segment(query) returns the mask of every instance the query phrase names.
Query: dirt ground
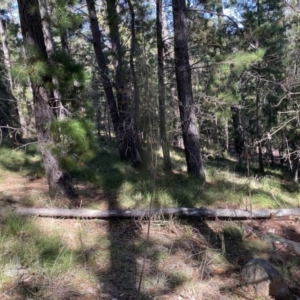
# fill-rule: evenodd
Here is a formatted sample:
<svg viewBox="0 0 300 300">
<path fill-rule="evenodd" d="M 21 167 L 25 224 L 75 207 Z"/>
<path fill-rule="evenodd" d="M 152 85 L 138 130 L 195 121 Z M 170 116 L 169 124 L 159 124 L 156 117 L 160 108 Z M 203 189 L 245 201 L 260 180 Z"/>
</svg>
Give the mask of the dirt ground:
<svg viewBox="0 0 300 300">
<path fill-rule="evenodd" d="M 300 217 L 290 217 L 278 219 L 234 221 L 230 220 L 218 220 L 202 221 L 194 219 L 153 220 L 150 229 L 151 245 L 149 246 L 150 252 L 155 249 L 161 252 L 166 252 L 166 258 L 154 269 L 152 256 L 148 259 L 141 254 L 133 255 L 130 251 L 131 243 L 141 240 L 147 240 L 148 225 L 147 221 L 136 221 L 104 220 L 98 221 L 84 220 L 90 234 L 97 233 L 98 238 L 110 235 L 110 244 L 123 244 L 120 255 L 129 260 L 126 269 L 136 274 L 144 263 L 145 278 L 150 278 L 154 274 L 162 276 L 157 270 L 164 270 L 169 282 L 179 280 L 172 277 L 172 273 L 181 271 L 186 267 L 190 277 L 203 280 L 201 289 L 214 291 L 200 294 L 198 288 L 194 287 L 191 282 L 167 289 L 159 287 L 158 278 L 155 284 L 157 289 L 152 291 L 150 279 L 146 298 L 161 299 L 264 299 L 255 297 L 251 288 L 241 283 L 240 274 L 241 269 L 251 258 L 256 256 L 267 259 L 277 267 L 286 279 L 292 295 L 290 299 L 299 299 L 300 295 Z M 50 202 L 47 195 L 48 189 L 46 179 L 40 178 L 16 177 L 2 178 L 0 186 L 0 206 L 32 206 L 36 207 L 57 206 L 63 207 L 69 204 L 60 200 Z M 99 278 L 99 285 L 94 292 L 98 299 L 131 299 L 128 280 L 137 282 L 137 278 L 124 273 L 120 264 L 119 257 L 115 257 L 116 262 L 112 261 L 109 273 L 105 262 L 92 268 Z M 94 209 L 108 209 L 108 199 L 102 191 L 78 184 L 76 188 L 80 196 L 77 205 L 84 208 L 92 203 Z M 79 220 L 65 220 L 59 219 L 55 221 L 66 230 L 72 230 Z M 208 249 L 222 253 L 226 261 L 219 262 L 210 256 Z M 90 251 L 97 251 L 97 244 L 86 242 Z M 115 298 L 113 290 L 117 290 L 120 298 Z M 206 253 L 207 257 L 203 258 L 199 253 Z M 79 299 L 94 299 L 84 297 Z M 43 219 L 39 222 L 47 222 Z M 101 231 L 98 230 L 101 223 Z M 109 286 L 107 282 L 109 277 Z"/>
</svg>

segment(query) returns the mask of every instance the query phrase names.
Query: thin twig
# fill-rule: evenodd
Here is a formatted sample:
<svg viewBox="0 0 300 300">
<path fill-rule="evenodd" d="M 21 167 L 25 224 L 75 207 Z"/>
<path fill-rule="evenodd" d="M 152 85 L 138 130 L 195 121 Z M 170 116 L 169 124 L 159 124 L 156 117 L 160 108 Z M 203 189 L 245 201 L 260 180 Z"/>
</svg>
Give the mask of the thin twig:
<svg viewBox="0 0 300 300">
<path fill-rule="evenodd" d="M 147 253 L 148 255 L 149 243 L 150 235 L 151 219 L 150 215 L 152 208 L 154 200 L 155 193 L 156 187 L 157 164 L 157 151 L 155 151 L 154 158 L 153 169 L 152 186 L 152 190 L 151 197 L 149 205 L 149 216 L 147 228 L 147 229 L 146 249 L 143 256 L 143 261 L 141 273 L 138 287 L 137 294 L 137 299 L 140 299 L 140 295 L 142 282 L 144 274 L 146 259 Z M 151 149 L 153 145 L 151 143 Z"/>
</svg>

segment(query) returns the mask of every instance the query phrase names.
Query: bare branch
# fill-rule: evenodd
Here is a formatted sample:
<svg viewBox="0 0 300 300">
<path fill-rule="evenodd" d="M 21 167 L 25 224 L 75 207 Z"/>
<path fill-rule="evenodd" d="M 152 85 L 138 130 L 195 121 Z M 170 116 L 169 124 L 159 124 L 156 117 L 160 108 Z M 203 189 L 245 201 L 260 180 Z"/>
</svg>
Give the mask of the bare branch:
<svg viewBox="0 0 300 300">
<path fill-rule="evenodd" d="M 246 210 L 223 209 L 189 208 L 181 207 L 156 209 L 126 210 L 119 209 L 113 210 L 106 210 L 76 209 L 43 208 L 33 208 L 19 207 L 14 209 L 14 212 L 20 215 L 25 215 L 45 217 L 68 218 L 78 218 L 82 219 L 91 218 L 95 219 L 122 218 L 139 218 L 141 219 L 158 218 L 165 215 L 172 215 L 176 214 L 185 216 L 203 218 L 228 218 L 232 219 L 255 218 L 264 218 L 290 216 L 300 216 L 300 208 L 282 209 Z M 0 215 L 7 212 L 4 210 L 0 210 Z"/>
</svg>

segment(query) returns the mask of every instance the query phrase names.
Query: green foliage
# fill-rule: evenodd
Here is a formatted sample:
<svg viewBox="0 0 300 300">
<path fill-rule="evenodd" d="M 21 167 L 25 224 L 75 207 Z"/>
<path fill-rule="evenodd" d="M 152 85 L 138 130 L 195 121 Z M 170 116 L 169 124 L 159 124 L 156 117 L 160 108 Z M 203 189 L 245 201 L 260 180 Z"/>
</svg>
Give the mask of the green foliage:
<svg viewBox="0 0 300 300">
<path fill-rule="evenodd" d="M 87 74 L 85 71 L 85 67 L 81 64 L 77 62 L 64 53 L 62 52 L 56 51 L 52 58 L 51 58 L 54 63 L 52 67 L 49 67 L 50 73 L 57 76 L 59 80 L 60 84 L 60 90 L 63 95 L 70 95 L 74 89 L 83 88 L 85 83 L 87 80 Z"/>
<path fill-rule="evenodd" d="M 96 147 L 95 142 L 94 131 L 94 124 L 87 120 L 81 119 L 67 119 L 65 120 L 56 120 L 51 123 L 49 127 L 54 139 L 57 143 L 53 145 L 53 149 L 54 153 L 58 156 L 62 167 L 66 170 L 73 170 L 79 167 L 86 162 L 92 159 L 95 155 Z"/>
<path fill-rule="evenodd" d="M 26 83 L 28 82 L 28 78 L 29 76 L 31 80 L 36 83 L 43 83 L 45 79 L 45 77 L 50 75 L 51 74 L 49 66 L 46 61 L 40 60 L 35 60 L 37 61 L 32 61 L 25 65 L 17 64 L 12 68 L 12 75 L 14 79 L 21 83 Z M 28 56 L 29 55 L 37 55 L 36 51 L 32 49 L 29 52 Z M 48 82 L 49 80 L 50 76 L 49 78 L 48 76 Z"/>
<path fill-rule="evenodd" d="M 12 151 L 12 149 L 8 147 L 2 146 L 1 145 L 0 152 L 0 165 L 4 167 L 11 168 L 18 170 L 18 167 L 22 166 L 25 163 L 26 159 L 26 158 L 22 152 L 23 151 Z"/>
<path fill-rule="evenodd" d="M 35 14 L 39 13 L 39 6 L 37 5 L 30 5 L 29 8 L 29 13 L 32 15 L 37 15 Z"/>
<path fill-rule="evenodd" d="M 70 9 L 67 8 L 72 7 L 77 4 L 75 3 L 78 1 L 62 0 L 57 0 L 55 9 L 52 11 L 53 13 L 51 16 L 51 22 L 53 26 L 53 29 L 55 29 L 62 33 L 66 30 L 71 30 L 71 31 L 75 30 L 80 27 L 83 21 L 83 17 L 81 14 L 77 14 L 73 13 Z"/>
<path fill-rule="evenodd" d="M 34 83 L 43 83 L 47 82 L 47 87 L 52 90 L 56 88 L 51 81 L 52 76 L 55 75 L 59 81 L 59 90 L 63 97 L 62 101 L 64 105 L 68 104 L 70 106 L 78 109 L 79 103 L 83 104 L 79 98 L 84 90 L 88 80 L 88 76 L 84 66 L 78 63 L 62 52 L 56 52 L 51 58 L 54 65 L 50 65 L 47 61 L 40 59 L 31 60 L 24 66 L 20 59 L 18 63 L 14 65 L 11 71 L 13 79 L 18 82 L 24 84 L 28 84 L 28 76 Z M 28 51 L 28 55 L 38 58 L 38 54 L 34 49 L 30 48 Z M 71 101 L 65 99 L 71 99 Z M 73 99 L 79 99 L 76 101 Z"/>
<path fill-rule="evenodd" d="M 223 232 L 225 239 L 227 239 L 231 241 L 238 242 L 242 242 L 244 234 L 243 229 L 241 226 L 238 226 L 234 224 L 230 225 L 228 225 L 225 227 Z"/>
<path fill-rule="evenodd" d="M 14 215 L 15 214 L 7 214 L 2 221 L 2 227 L 0 230 L 0 241 L 2 242 L 0 246 L 0 261 L 2 262 L 2 266 L 8 265 L 11 261 L 12 258 L 20 264 L 21 266 L 26 267 L 41 269 L 48 275 L 52 275 L 67 271 L 76 261 L 76 255 L 64 245 L 58 237 L 54 235 L 41 235 L 37 227 L 33 225 L 30 219 Z"/>
<path fill-rule="evenodd" d="M 0 173 L 5 171 L 3 170 L 8 170 L 14 172 L 19 172 L 23 175 L 27 175 L 35 177 L 42 177 L 44 174 L 44 169 L 41 161 L 41 157 L 38 149 L 37 144 L 30 144 L 23 148 L 16 150 L 10 147 L 2 145 L 0 147 Z"/>
<path fill-rule="evenodd" d="M 266 52 L 266 50 L 262 48 L 260 48 L 255 51 L 239 51 L 228 56 L 226 60 L 230 65 L 230 70 L 237 75 L 240 75 L 241 73 L 242 72 L 250 67 L 254 64 L 262 61 L 264 56 Z"/>
<path fill-rule="evenodd" d="M 220 99 L 226 100 L 230 103 L 233 103 L 233 101 L 238 101 L 240 97 L 239 89 L 240 89 L 238 80 L 242 75 L 242 73 L 246 71 L 255 64 L 261 61 L 265 54 L 265 49 L 260 48 L 256 51 L 247 51 L 241 50 L 229 55 L 225 56 L 222 61 L 216 69 L 212 79 L 212 86 L 218 86 L 219 96 Z"/>
</svg>

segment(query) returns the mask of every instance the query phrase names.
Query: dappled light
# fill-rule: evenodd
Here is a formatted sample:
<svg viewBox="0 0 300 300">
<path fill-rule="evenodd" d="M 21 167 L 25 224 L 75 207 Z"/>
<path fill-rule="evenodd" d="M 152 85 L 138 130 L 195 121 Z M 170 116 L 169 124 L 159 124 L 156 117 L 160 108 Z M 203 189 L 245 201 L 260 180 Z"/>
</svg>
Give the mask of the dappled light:
<svg viewBox="0 0 300 300">
<path fill-rule="evenodd" d="M 62 299 L 68 295 L 74 299 L 94 299 L 96 294 L 103 298 L 121 296 L 125 299 L 137 296 L 140 277 L 143 269 L 143 277 L 140 293 L 141 300 L 151 297 L 174 297 L 180 295 L 197 299 L 216 299 L 223 294 L 250 300 L 249 293 L 254 293 L 239 278 L 240 268 L 252 257 L 268 258 L 277 266 L 282 267 L 281 259 L 289 255 L 284 248 L 276 248 L 276 257 L 272 254 L 274 250 L 265 235 L 271 232 L 299 243 L 298 228 L 295 221 L 285 227 L 279 227 L 280 221 L 265 221 L 266 227 L 255 221 L 201 221 L 194 218 L 155 219 L 151 221 L 149 242 L 147 239 L 147 222 L 140 220 L 96 220 L 40 219 L 22 218 L 10 214 L 1 220 L 1 260 L 6 274 L 2 279 L 3 287 L 15 286 L 4 294 L 13 297 L 17 295 L 35 295 L 56 297 Z M 291 199 L 299 197 L 296 192 L 290 193 L 281 191 L 281 175 L 264 177 L 248 177 L 242 173 L 230 172 L 231 162 L 216 167 L 213 160 L 206 163 L 208 182 L 204 184 L 183 174 L 165 174 L 161 171 L 156 180 L 156 187 L 154 195 L 151 189 L 151 175 L 144 171 L 138 171 L 124 163 L 116 162 L 113 147 L 105 150 L 82 168 L 77 170 L 76 174 L 81 208 L 105 209 L 120 208 L 141 208 L 147 206 L 152 198 L 154 207 L 184 206 L 189 207 L 235 207 L 244 209 L 248 206 L 281 208 L 296 205 Z M 59 200 L 47 200 L 44 178 L 32 180 L 30 169 L 30 160 L 28 160 L 27 173 L 9 169 L 5 163 L 1 163 L 2 170 L 11 176 L 1 177 L 0 184 L 2 209 L 20 205 L 32 207 L 49 205 L 53 207 L 65 207 Z M 285 276 L 295 292 L 299 279 L 295 266 L 298 260 L 283 269 Z M 11 186 L 11 177 L 21 185 L 5 192 L 5 187 Z M 33 181 L 36 185 L 35 195 L 27 196 Z M 24 162 L 30 154 L 24 152 L 19 154 Z M 23 275 L 20 280 L 19 269 Z M 19 285 L 13 285 L 17 279 Z M 35 170 L 36 160 L 32 165 Z M 89 177 L 85 176 L 89 169 Z"/>
<path fill-rule="evenodd" d="M 225 300 L 300 299 L 300 132 L 299 128 L 300 86 L 300 45 L 299 41 L 300 7 L 297 1 L 264 0 L 248 1 L 124 0 L 86 1 L 46 0 L 3 0 L 0 8 L 0 300 Z"/>
</svg>

